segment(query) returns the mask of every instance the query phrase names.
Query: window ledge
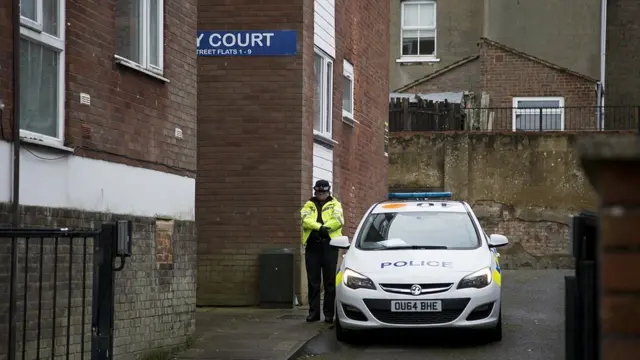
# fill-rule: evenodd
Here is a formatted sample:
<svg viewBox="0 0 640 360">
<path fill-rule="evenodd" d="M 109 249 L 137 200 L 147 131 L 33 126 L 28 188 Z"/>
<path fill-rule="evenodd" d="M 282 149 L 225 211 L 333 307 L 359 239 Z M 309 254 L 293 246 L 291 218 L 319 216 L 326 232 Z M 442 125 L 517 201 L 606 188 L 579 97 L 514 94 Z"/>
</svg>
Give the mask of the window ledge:
<svg viewBox="0 0 640 360">
<path fill-rule="evenodd" d="M 71 153 L 75 152 L 75 149 L 49 141 L 28 137 L 20 135 L 21 142 L 29 144 L 36 145 L 47 148 L 58 150 L 58 151 Z"/>
<path fill-rule="evenodd" d="M 353 116 L 346 113 L 343 113 L 342 119 L 343 123 L 353 127 L 356 125 L 354 124 L 359 124 L 359 122 L 353 118 Z"/>
<path fill-rule="evenodd" d="M 397 63 L 405 64 L 418 63 L 436 63 L 442 61 L 438 58 L 434 57 L 402 57 L 396 60 Z"/>
<path fill-rule="evenodd" d="M 170 83 L 170 80 L 158 74 L 144 68 L 134 62 L 131 61 L 118 55 L 114 55 L 115 62 L 123 66 L 136 70 L 166 83 Z"/>
<path fill-rule="evenodd" d="M 332 148 L 339 144 L 338 143 L 338 142 L 334 140 L 329 137 L 318 132 L 314 131 L 314 141 L 323 144 Z"/>
</svg>

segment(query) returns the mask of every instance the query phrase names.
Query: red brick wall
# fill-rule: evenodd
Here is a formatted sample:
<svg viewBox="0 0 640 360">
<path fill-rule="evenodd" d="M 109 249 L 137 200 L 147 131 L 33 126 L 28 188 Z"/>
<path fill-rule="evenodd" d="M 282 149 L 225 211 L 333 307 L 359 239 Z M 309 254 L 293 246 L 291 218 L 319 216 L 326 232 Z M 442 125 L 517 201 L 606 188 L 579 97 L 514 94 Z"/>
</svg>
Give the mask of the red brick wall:
<svg viewBox="0 0 640 360">
<path fill-rule="evenodd" d="M 550 67 L 522 56 L 504 50 L 485 41 L 481 41 L 480 52 L 480 65 L 482 89 L 490 95 L 490 107 L 513 107 L 512 97 L 564 97 L 566 107 L 583 107 L 583 109 L 565 109 L 565 125 L 566 129 L 594 126 L 595 122 L 594 111 L 585 111 L 584 107 L 592 107 L 596 105 L 595 82 Z M 511 129 L 511 115 L 510 110 L 505 113 L 496 114 L 493 128 Z"/>
<path fill-rule="evenodd" d="M 294 0 L 285 5 L 264 4 L 259 0 L 245 1 L 243 7 L 234 8 L 221 0 L 199 0 L 198 30 L 232 29 L 277 30 L 298 30 L 298 55 L 289 57 L 199 58 L 198 109 L 198 173 L 196 189 L 196 214 L 198 225 L 198 305 L 249 305 L 258 303 L 258 256 L 264 248 L 285 247 L 298 250 L 300 246 L 299 209 L 312 192 L 314 80 L 313 62 L 314 0 Z M 383 146 L 383 126 L 388 114 L 388 3 L 383 0 L 377 0 L 379 7 L 340 0 L 336 4 L 336 56 L 334 68 L 333 138 L 339 143 L 334 149 L 334 189 L 346 209 L 347 235 L 351 235 L 361 216 L 372 203 L 383 198 L 387 190 L 387 162 Z M 352 127 L 342 122 L 342 66 L 345 56 L 356 66 L 355 117 L 360 123 Z"/>
<path fill-rule="evenodd" d="M 384 122 L 388 119 L 389 57 L 388 47 L 389 41 L 389 20 L 390 2 L 386 0 L 370 0 L 366 2 L 345 0 L 336 0 L 336 55 L 334 81 L 334 139 L 338 142 L 334 154 L 334 180 L 346 214 L 346 225 L 344 234 L 351 237 L 362 216 L 373 203 L 385 198 L 388 191 L 388 159 L 384 154 Z M 355 87 L 354 94 L 356 123 L 353 127 L 342 122 L 343 62 L 345 58 L 354 65 Z"/>
<path fill-rule="evenodd" d="M 601 360 L 636 359 L 640 350 L 640 279 L 631 275 L 640 273 L 640 236 L 637 230 L 637 224 L 640 219 L 637 210 L 640 203 L 640 192 L 637 185 L 640 180 L 640 148 L 634 144 L 635 138 L 625 143 L 621 141 L 617 142 L 585 143 L 582 148 L 585 154 L 582 158 L 585 169 L 599 196 L 601 223 L 600 256 L 601 263 L 600 270 L 601 287 L 600 298 L 600 310 L 602 338 L 601 343 Z"/>
<path fill-rule="evenodd" d="M 199 0 L 198 5 L 198 30 L 298 30 L 298 56 L 252 57 L 198 57 L 198 174 L 196 184 L 196 220 L 198 224 L 198 305 L 254 305 L 258 299 L 258 256 L 263 248 L 286 247 L 297 249 L 300 243 L 299 208 L 311 192 L 311 138 L 313 102 L 303 96 L 303 72 L 306 87 L 313 86 L 313 0 L 295 0 L 279 4 L 255 0 L 243 1 L 243 6 L 233 7 L 225 0 Z"/>
<path fill-rule="evenodd" d="M 171 81 L 166 83 L 150 76 L 115 63 L 115 2 L 92 3 L 88 12 L 85 5 L 67 1 L 66 18 L 66 82 L 66 108 L 65 145 L 77 149 L 75 154 L 191 176 L 195 176 L 196 164 L 196 59 L 195 50 L 196 0 L 167 0 L 165 4 L 165 18 L 164 77 Z M 0 85 L 2 97 L 6 104 L 10 98 L 11 76 L 10 68 L 11 60 L 11 33 L 9 17 L 10 1 L 4 0 L 0 15 Z M 80 105 L 79 98 L 81 92 L 91 94 L 91 106 Z M 173 132 L 177 126 L 183 131 L 183 139 L 176 139 Z M 4 129 L 10 129 L 9 115 L 4 114 Z M 83 127 L 91 132 L 89 137 L 83 137 Z M 6 113 L 11 111 L 7 105 Z"/>
</svg>

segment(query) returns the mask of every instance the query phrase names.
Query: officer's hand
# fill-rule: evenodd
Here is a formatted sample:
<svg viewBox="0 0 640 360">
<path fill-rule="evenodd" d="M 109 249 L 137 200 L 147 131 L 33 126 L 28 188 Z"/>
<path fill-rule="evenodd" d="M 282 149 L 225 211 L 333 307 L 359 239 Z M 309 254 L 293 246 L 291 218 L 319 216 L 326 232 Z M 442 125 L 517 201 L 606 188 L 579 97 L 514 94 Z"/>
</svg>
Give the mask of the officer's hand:
<svg viewBox="0 0 640 360">
<path fill-rule="evenodd" d="M 329 237 L 329 229 L 327 227 L 323 226 L 321 226 L 319 230 L 320 235 L 324 237 Z"/>
</svg>

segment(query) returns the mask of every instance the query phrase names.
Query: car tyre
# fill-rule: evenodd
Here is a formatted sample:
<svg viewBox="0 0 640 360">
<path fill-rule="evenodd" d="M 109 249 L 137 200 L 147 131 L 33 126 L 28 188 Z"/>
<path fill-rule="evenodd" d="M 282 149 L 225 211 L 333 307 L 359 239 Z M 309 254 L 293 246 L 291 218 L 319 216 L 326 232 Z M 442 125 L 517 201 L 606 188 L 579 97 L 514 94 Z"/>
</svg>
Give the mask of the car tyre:
<svg viewBox="0 0 640 360">
<path fill-rule="evenodd" d="M 339 342 L 348 343 L 346 344 L 353 343 L 355 339 L 355 334 L 351 331 L 344 329 L 341 325 L 338 317 L 336 315 L 335 324 L 335 328 L 336 338 Z"/>
<path fill-rule="evenodd" d="M 501 309 L 500 311 L 498 321 L 495 327 L 489 330 L 487 330 L 486 335 L 485 333 L 487 342 L 492 343 L 501 341 L 503 336 L 502 331 L 502 322 Z"/>
</svg>

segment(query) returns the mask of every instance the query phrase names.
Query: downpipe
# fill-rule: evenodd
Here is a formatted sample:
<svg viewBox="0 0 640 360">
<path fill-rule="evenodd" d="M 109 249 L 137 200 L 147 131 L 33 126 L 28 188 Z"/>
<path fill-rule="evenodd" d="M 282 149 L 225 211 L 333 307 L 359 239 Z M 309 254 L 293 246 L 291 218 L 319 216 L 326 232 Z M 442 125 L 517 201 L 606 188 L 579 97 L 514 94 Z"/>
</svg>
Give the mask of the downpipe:
<svg viewBox="0 0 640 360">
<path fill-rule="evenodd" d="M 605 128 L 605 90 L 606 56 L 607 29 L 607 7 L 608 3 L 607 0 L 601 0 L 601 18 L 600 41 L 600 80 L 598 83 L 598 96 L 597 100 L 598 104 L 598 115 L 599 127 L 602 132 Z"/>
<path fill-rule="evenodd" d="M 20 6 L 20 0 L 12 0 L 13 37 L 12 52 L 13 50 L 12 79 L 12 104 L 13 126 L 12 130 L 13 144 L 13 194 L 12 198 L 13 226 L 15 228 L 19 227 L 20 223 L 19 203 L 20 165 L 20 96 L 19 92 L 20 88 Z M 16 358 L 16 327 L 17 319 L 16 302 L 17 280 L 17 251 L 18 245 L 15 237 L 13 237 L 11 247 L 11 266 L 9 300 L 9 333 L 8 358 L 12 360 Z"/>
<path fill-rule="evenodd" d="M 13 54 L 12 74 L 13 78 L 12 87 L 12 111 L 13 125 L 12 129 L 13 145 L 13 193 L 12 198 L 13 228 L 19 228 L 21 220 L 19 206 L 20 204 L 20 150 L 21 146 L 20 131 L 20 38 L 20 23 L 21 19 L 20 14 L 20 0 L 12 0 L 13 26 L 13 44 L 12 48 Z"/>
</svg>

